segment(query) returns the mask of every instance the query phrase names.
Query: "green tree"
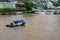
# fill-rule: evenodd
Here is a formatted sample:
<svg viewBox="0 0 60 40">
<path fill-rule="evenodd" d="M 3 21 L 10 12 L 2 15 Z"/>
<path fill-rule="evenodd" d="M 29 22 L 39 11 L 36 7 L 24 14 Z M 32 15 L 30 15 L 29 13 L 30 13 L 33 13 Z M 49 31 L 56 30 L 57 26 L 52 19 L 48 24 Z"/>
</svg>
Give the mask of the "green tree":
<svg viewBox="0 0 60 40">
<path fill-rule="evenodd" d="M 32 10 L 32 9 L 34 6 L 32 2 L 28 0 L 23 0 L 25 7 L 27 10 Z"/>
<path fill-rule="evenodd" d="M 44 9 L 48 9 L 47 5 L 44 5 L 43 7 Z"/>
<path fill-rule="evenodd" d="M 55 6 L 57 6 L 55 7 L 60 6 L 60 1 L 59 3 L 57 2 L 52 2 L 54 7 Z"/>
<path fill-rule="evenodd" d="M 60 0 L 57 1 L 60 3 Z"/>
</svg>

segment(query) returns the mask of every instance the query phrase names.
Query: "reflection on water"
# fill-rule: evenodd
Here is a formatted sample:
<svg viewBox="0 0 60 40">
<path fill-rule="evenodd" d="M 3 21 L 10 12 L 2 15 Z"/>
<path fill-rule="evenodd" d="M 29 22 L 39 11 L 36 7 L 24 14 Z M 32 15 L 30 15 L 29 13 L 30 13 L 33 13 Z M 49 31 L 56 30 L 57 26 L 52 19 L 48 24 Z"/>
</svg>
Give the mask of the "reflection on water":
<svg viewBox="0 0 60 40">
<path fill-rule="evenodd" d="M 26 14 L 28 15 L 25 14 L 23 15 L 6 15 L 4 16 L 0 15 L 0 40 L 60 40 L 60 15 L 47 15 L 33 14 Z M 25 26 L 21 27 L 22 26 L 10 28 L 5 26 L 7 24 L 15 20 L 20 19 L 20 18 L 24 19 L 26 22 Z"/>
</svg>

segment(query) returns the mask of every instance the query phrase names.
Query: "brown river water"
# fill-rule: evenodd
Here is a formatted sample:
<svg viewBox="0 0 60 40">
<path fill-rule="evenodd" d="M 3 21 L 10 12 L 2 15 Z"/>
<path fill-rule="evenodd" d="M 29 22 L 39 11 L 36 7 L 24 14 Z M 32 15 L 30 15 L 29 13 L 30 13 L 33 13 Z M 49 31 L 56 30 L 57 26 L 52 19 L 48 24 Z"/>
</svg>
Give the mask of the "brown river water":
<svg viewBox="0 0 60 40">
<path fill-rule="evenodd" d="M 25 14 L 23 15 L 0 15 L 0 40 L 60 40 L 60 15 L 50 15 L 44 14 L 46 15 L 34 14 Z M 14 28 L 6 27 L 5 25 L 15 20 L 17 20 L 18 19 L 24 19 L 26 23 L 25 26 L 13 27 Z"/>
</svg>

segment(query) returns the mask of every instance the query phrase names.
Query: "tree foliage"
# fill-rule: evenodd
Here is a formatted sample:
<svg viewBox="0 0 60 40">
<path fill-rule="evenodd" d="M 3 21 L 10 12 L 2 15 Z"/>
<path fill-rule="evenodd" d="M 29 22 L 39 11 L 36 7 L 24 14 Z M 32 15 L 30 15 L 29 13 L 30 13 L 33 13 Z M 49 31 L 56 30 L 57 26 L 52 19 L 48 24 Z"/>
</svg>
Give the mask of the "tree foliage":
<svg viewBox="0 0 60 40">
<path fill-rule="evenodd" d="M 58 0 L 58 3 L 60 3 L 60 0 Z"/>
<path fill-rule="evenodd" d="M 23 0 L 25 7 L 27 10 L 32 10 L 32 9 L 34 6 L 32 2 L 28 0 Z"/>
<path fill-rule="evenodd" d="M 54 7 L 55 6 L 57 6 L 55 7 L 60 6 L 60 2 L 52 2 Z"/>
</svg>

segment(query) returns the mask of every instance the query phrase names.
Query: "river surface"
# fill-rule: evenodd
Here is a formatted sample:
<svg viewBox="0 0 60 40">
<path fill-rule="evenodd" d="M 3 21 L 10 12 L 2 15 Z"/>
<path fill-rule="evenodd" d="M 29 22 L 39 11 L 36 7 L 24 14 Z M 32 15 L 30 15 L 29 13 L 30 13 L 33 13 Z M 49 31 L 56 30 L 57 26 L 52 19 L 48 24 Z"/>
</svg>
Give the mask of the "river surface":
<svg viewBox="0 0 60 40">
<path fill-rule="evenodd" d="M 33 14 L 26 14 L 28 15 L 24 14 L 26 15 L 3 15 L 5 16 L 1 15 L 0 16 L 0 40 L 60 40 L 60 15 L 47 15 Z M 25 26 L 13 27 L 14 28 L 6 27 L 5 25 L 15 20 L 17 20 L 18 19 L 24 19 L 26 23 Z"/>
</svg>

